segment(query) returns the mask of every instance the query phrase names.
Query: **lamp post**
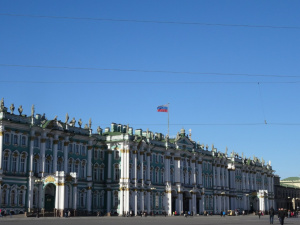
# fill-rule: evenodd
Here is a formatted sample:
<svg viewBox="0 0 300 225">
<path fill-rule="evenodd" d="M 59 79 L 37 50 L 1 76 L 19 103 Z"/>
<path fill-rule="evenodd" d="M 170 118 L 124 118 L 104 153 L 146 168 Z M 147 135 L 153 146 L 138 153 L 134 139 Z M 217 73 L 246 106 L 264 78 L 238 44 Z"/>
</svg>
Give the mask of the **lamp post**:
<svg viewBox="0 0 300 225">
<path fill-rule="evenodd" d="M 35 184 L 39 185 L 38 186 L 38 191 L 37 206 L 37 213 L 36 217 L 39 218 L 39 211 L 40 203 L 39 205 L 40 193 L 41 195 L 40 191 L 40 187 L 39 187 L 43 182 L 44 181 L 40 179 L 36 179 L 34 180 Z"/>
</svg>

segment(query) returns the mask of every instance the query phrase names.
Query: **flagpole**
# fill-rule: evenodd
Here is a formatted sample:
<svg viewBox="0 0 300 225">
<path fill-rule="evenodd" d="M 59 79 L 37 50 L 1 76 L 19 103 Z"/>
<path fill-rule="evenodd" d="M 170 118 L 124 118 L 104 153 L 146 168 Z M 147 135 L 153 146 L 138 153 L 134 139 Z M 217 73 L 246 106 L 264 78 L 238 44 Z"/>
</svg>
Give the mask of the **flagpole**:
<svg viewBox="0 0 300 225">
<path fill-rule="evenodd" d="M 169 102 L 168 105 L 168 137 L 170 137 L 169 134 Z"/>
</svg>

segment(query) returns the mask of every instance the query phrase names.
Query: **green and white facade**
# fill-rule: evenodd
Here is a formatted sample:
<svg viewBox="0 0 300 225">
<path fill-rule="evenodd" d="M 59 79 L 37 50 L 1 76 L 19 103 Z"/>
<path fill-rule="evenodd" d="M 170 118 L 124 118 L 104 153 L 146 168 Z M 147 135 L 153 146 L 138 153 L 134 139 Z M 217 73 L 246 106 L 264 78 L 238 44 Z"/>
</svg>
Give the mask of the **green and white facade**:
<svg viewBox="0 0 300 225">
<path fill-rule="evenodd" d="M 78 215 L 84 212 L 92 213 L 100 211 L 104 214 L 108 212 L 120 215 L 131 211 L 135 214 L 141 212 L 156 213 L 160 214 L 164 212 L 170 215 L 175 211 L 179 212 L 190 211 L 196 214 L 206 211 L 216 213 L 230 209 L 257 210 L 262 209 L 266 210 L 274 204 L 274 172 L 270 164 L 265 165 L 263 160 L 241 157 L 236 153 L 227 154 L 227 150 L 223 153 L 213 147 L 209 150 L 208 146 L 201 145 L 191 139 L 191 134 L 187 135 L 183 128 L 173 140 L 159 133 L 153 133 L 149 131 L 135 130 L 128 126 L 112 123 L 110 128 L 102 130 L 99 126 L 96 132 L 92 132 L 91 121 L 82 128 L 81 119 L 76 123 L 74 117 L 70 122 L 67 114 L 64 122 L 57 119 L 49 120 L 44 115 L 36 114 L 33 106 L 30 116 L 23 115 L 21 107 L 16 114 L 12 104 L 9 112 L 2 99 L 0 109 L 0 194 L 1 198 L 0 208 L 17 213 L 36 210 L 60 213 L 64 210 L 68 209 Z"/>
</svg>

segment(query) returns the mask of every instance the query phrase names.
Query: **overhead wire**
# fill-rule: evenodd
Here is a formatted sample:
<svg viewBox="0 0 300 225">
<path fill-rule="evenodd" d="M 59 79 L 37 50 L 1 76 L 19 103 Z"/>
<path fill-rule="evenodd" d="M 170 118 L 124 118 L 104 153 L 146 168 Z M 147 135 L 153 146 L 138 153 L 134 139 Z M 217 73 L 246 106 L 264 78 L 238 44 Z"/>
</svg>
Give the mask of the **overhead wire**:
<svg viewBox="0 0 300 225">
<path fill-rule="evenodd" d="M 130 72 L 151 73 L 160 73 L 179 74 L 200 75 L 207 75 L 228 76 L 237 76 L 258 77 L 269 77 L 288 78 L 300 78 L 300 76 L 291 75 L 287 75 L 265 74 L 259 74 L 237 73 L 230 73 L 208 72 L 204 72 L 182 71 L 160 70 L 153 70 L 131 69 L 111 68 L 107 68 L 85 67 L 81 67 L 59 66 L 53 66 L 37 65 L 5 64 L 1 63 L 0 66 L 5 67 L 22 67 L 33 68 L 54 69 L 58 69 L 79 70 L 85 70 L 106 71 L 111 71 L 126 72 Z"/>
<path fill-rule="evenodd" d="M 281 29 L 300 29 L 300 27 L 296 26 L 284 26 L 262 25 L 240 24 L 235 24 L 215 23 L 193 22 L 170 21 L 152 20 L 146 20 L 128 19 L 124 19 L 102 18 L 82 17 L 60 16 L 53 16 L 41 15 L 23 14 L 1 13 L 0 12 L 0 16 L 22 17 L 42 18 L 59 19 L 80 20 L 101 21 L 111 22 L 144 23 L 165 24 L 189 25 L 206 26 L 214 26 L 235 27 L 256 28 L 260 28 Z"/>
</svg>

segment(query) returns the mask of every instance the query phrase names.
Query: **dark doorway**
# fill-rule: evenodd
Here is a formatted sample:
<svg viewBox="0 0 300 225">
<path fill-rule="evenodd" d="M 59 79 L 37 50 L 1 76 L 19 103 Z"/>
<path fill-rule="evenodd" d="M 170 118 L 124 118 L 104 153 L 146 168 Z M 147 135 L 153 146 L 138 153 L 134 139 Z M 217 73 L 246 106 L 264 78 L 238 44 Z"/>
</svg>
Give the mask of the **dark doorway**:
<svg viewBox="0 0 300 225">
<path fill-rule="evenodd" d="M 183 212 L 188 212 L 189 210 L 189 202 L 190 196 L 188 196 L 185 192 L 183 195 Z"/>
<path fill-rule="evenodd" d="M 45 188 L 45 196 L 44 207 L 46 212 L 53 212 L 53 211 L 55 207 L 55 194 L 56 190 L 55 190 L 56 188 L 54 184 L 48 184 Z"/>
</svg>

